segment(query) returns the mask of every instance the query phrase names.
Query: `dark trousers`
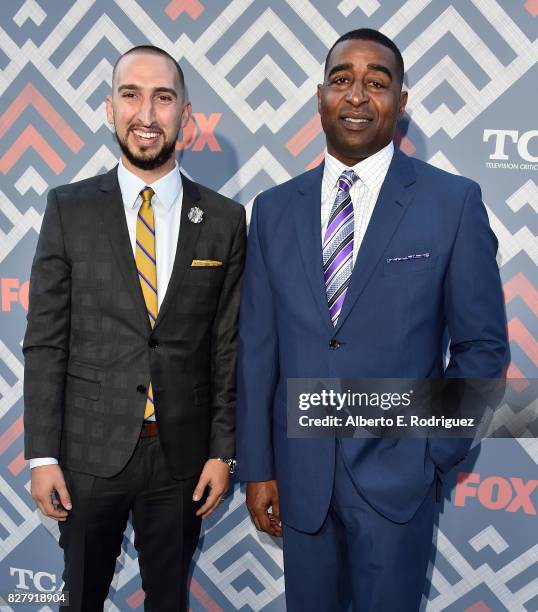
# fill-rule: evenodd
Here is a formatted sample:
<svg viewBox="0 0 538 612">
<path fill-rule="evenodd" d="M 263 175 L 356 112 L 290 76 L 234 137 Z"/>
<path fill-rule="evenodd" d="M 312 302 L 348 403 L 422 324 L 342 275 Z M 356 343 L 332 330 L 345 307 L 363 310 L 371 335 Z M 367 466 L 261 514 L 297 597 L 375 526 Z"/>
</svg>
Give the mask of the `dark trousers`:
<svg viewBox="0 0 538 612">
<path fill-rule="evenodd" d="M 348 473 L 337 442 L 334 490 L 328 515 L 320 530 L 314 534 L 303 533 L 285 525 L 283 537 L 286 604 L 288 612 L 347 612 L 351 603 L 353 612 L 418 612 L 424 586 L 429 556 L 431 550 L 435 504 L 433 487 L 413 518 L 406 524 L 395 523 L 376 512 L 359 494 Z"/>
<path fill-rule="evenodd" d="M 200 531 L 201 519 L 194 514 L 201 504 L 191 501 L 198 477 L 180 481 L 172 479 L 167 468 L 158 437 L 140 438 L 132 458 L 120 474 L 112 478 L 105 478 L 64 470 L 66 483 L 72 499 L 73 507 L 66 522 L 60 524 L 60 545 L 64 552 L 65 567 L 63 577 L 69 596 L 69 611 L 102 612 L 114 571 L 117 558 L 120 552 L 124 532 L 131 512 L 143 588 L 146 594 L 145 610 L 157 612 L 175 612 L 187 610 L 187 589 L 189 565 L 196 548 Z"/>
</svg>

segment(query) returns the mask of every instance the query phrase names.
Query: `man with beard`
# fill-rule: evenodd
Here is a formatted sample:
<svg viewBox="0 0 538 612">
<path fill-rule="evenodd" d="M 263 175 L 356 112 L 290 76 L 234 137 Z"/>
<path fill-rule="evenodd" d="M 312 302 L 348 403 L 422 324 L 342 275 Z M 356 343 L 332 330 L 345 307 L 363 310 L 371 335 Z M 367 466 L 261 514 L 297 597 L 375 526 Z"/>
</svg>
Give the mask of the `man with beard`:
<svg viewBox="0 0 538 612">
<path fill-rule="evenodd" d="M 154 46 L 133 47 L 118 59 L 113 71 L 112 94 L 106 100 L 107 118 L 113 126 L 122 153 L 118 166 L 106 174 L 50 190 L 31 275 L 28 325 L 23 348 L 25 356 L 25 454 L 31 463 L 31 494 L 44 514 L 59 521 L 65 563 L 64 578 L 70 610 L 102 610 L 131 512 L 147 610 L 170 611 L 186 610 L 188 569 L 199 535 L 201 520 L 215 509 L 227 489 L 234 452 L 235 361 L 239 291 L 244 259 L 245 217 L 244 208 L 180 174 L 175 157 L 175 142 L 191 116 L 181 68 L 170 55 Z"/>
</svg>

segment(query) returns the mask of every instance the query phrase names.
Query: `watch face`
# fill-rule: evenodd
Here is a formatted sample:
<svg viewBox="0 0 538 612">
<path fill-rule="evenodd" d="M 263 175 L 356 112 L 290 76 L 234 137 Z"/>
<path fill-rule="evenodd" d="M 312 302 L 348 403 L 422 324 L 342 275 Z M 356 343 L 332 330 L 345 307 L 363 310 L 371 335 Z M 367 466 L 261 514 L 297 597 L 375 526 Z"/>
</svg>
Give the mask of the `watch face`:
<svg viewBox="0 0 538 612">
<path fill-rule="evenodd" d="M 234 458 L 220 458 L 220 462 L 221 461 L 225 463 L 229 466 L 230 474 L 233 474 L 235 469 L 236 461 Z"/>
</svg>

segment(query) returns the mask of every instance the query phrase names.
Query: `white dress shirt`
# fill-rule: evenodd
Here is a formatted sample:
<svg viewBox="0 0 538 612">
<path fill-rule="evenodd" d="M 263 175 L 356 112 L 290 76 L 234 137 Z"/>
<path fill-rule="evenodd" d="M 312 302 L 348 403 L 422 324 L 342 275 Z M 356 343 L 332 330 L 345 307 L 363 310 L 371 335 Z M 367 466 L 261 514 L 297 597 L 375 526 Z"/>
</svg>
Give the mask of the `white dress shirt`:
<svg viewBox="0 0 538 612">
<path fill-rule="evenodd" d="M 148 184 L 127 169 L 120 160 L 118 167 L 118 180 L 124 207 L 129 235 L 134 257 L 136 245 L 136 230 L 137 216 L 142 200 L 140 193 L 146 186 L 150 186 L 155 192 L 152 202 L 154 214 L 156 246 L 158 307 L 160 308 L 166 292 L 171 276 L 178 243 L 182 204 L 183 188 L 177 161 L 173 170 L 153 183 Z M 59 463 L 56 458 L 46 457 L 30 459 L 30 468 Z M 155 420 L 155 415 L 151 416 L 149 420 Z"/>
<path fill-rule="evenodd" d="M 326 151 L 321 193 L 321 206 L 322 244 L 329 218 L 338 190 L 338 181 L 344 170 L 353 169 L 359 178 L 350 188 L 350 194 L 354 209 L 353 265 L 356 260 L 357 254 L 365 234 L 394 153 L 394 146 L 392 140 L 388 145 L 373 155 L 363 160 L 349 168 Z"/>
</svg>

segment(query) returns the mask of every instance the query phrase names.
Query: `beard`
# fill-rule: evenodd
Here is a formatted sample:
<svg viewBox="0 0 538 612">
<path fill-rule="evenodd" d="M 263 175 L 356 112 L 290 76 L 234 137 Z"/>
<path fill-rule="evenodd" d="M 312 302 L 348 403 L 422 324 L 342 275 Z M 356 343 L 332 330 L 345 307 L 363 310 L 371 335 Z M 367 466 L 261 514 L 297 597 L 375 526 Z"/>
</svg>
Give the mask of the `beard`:
<svg viewBox="0 0 538 612">
<path fill-rule="evenodd" d="M 154 170 L 160 167 L 170 160 L 175 154 L 175 148 L 177 139 L 179 132 L 174 139 L 165 140 L 160 150 L 150 156 L 137 154 L 130 149 L 127 141 L 128 131 L 126 137 L 122 140 L 115 129 L 114 136 L 119 146 L 121 151 L 129 162 L 134 166 L 144 171 L 149 171 Z"/>
</svg>

